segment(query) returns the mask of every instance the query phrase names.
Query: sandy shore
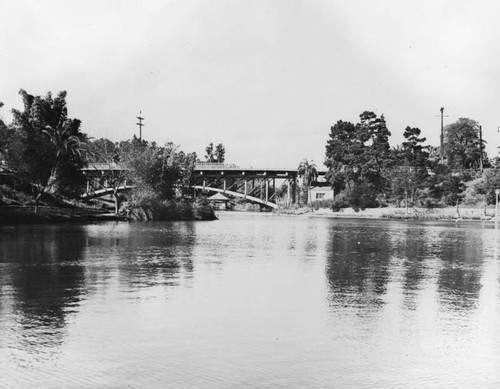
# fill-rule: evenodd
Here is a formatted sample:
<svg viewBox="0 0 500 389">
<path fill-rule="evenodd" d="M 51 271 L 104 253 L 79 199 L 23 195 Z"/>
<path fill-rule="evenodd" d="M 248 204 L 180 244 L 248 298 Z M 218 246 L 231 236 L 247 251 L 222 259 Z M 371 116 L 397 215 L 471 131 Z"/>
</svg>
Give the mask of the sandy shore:
<svg viewBox="0 0 500 389">
<path fill-rule="evenodd" d="M 459 219 L 466 220 L 495 220 L 495 207 L 486 208 L 486 213 L 484 208 L 477 208 L 459 207 L 458 212 L 456 207 L 438 208 L 431 209 L 423 208 L 408 208 L 408 214 L 405 208 L 385 207 L 387 208 L 372 208 L 363 210 L 355 211 L 351 208 L 347 208 L 335 213 L 330 209 L 321 209 L 304 214 L 310 216 L 325 216 L 341 218 L 366 218 L 389 219 L 407 219 L 430 220 L 455 220 Z"/>
</svg>

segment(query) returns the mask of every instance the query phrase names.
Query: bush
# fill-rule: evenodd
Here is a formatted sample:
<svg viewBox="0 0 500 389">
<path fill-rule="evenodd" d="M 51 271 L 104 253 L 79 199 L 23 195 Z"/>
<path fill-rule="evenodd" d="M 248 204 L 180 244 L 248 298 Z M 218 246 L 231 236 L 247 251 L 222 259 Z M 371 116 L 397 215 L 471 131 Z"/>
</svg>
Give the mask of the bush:
<svg viewBox="0 0 500 389">
<path fill-rule="evenodd" d="M 244 210 L 248 212 L 259 212 L 260 210 L 260 206 L 258 204 L 246 203 L 245 206 Z"/>
<path fill-rule="evenodd" d="M 375 189 L 372 185 L 365 183 L 361 183 L 355 185 L 353 189 L 348 193 L 348 197 L 349 205 L 354 209 L 360 208 L 362 211 L 366 208 L 373 208 L 379 205 L 376 198 L 377 196 Z"/>
<path fill-rule="evenodd" d="M 216 218 L 213 209 L 205 198 L 197 198 L 195 202 L 189 201 L 180 201 L 151 199 L 142 201 L 140 205 L 128 203 L 125 211 L 128 210 L 133 218 L 139 220 L 152 221 L 150 220 L 159 221 L 194 220 L 215 220 Z"/>
<path fill-rule="evenodd" d="M 343 191 L 334 198 L 331 205 L 331 209 L 335 212 L 338 212 L 344 208 L 345 208 L 349 207 L 349 203 L 345 192 Z"/>
<path fill-rule="evenodd" d="M 335 201 L 331 199 L 327 199 L 325 200 L 316 200 L 311 203 L 311 207 L 316 210 L 320 209 L 321 208 L 332 208 L 334 202 Z"/>
</svg>

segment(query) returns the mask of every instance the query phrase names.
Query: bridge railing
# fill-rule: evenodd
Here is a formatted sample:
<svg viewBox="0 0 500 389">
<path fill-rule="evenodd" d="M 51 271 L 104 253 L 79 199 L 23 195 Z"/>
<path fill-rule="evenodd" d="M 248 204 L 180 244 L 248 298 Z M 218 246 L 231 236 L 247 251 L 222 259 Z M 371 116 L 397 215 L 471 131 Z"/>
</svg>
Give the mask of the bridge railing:
<svg viewBox="0 0 500 389">
<path fill-rule="evenodd" d="M 253 166 L 247 167 L 249 166 L 242 167 L 235 164 L 217 163 L 203 162 L 199 162 L 195 164 L 195 170 L 227 170 L 260 171 L 296 171 L 296 168 L 290 168 L 271 166 Z"/>
<path fill-rule="evenodd" d="M 195 169 L 204 170 L 219 170 L 223 169 L 227 170 L 234 169 L 236 170 L 241 168 L 235 164 L 219 163 L 203 162 L 199 162 L 195 164 Z"/>
<path fill-rule="evenodd" d="M 116 170 L 114 171 L 130 170 L 129 168 L 118 163 L 89 163 L 88 166 L 80 170 L 89 171 L 111 171 Z"/>
</svg>

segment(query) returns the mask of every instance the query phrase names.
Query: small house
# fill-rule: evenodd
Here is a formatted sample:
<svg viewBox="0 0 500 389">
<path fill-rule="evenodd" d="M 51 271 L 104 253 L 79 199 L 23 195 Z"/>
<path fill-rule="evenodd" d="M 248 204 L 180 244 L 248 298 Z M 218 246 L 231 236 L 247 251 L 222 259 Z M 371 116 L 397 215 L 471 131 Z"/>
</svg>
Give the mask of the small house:
<svg viewBox="0 0 500 389">
<path fill-rule="evenodd" d="M 334 198 L 334 192 L 332 188 L 330 187 L 314 187 L 312 188 L 311 189 L 311 201 L 329 200 L 333 200 Z"/>
<path fill-rule="evenodd" d="M 226 197 L 221 193 L 216 193 L 208 198 L 208 202 L 209 200 L 213 205 L 215 209 L 222 210 L 227 210 L 227 204 L 229 200 L 227 197 Z"/>
</svg>

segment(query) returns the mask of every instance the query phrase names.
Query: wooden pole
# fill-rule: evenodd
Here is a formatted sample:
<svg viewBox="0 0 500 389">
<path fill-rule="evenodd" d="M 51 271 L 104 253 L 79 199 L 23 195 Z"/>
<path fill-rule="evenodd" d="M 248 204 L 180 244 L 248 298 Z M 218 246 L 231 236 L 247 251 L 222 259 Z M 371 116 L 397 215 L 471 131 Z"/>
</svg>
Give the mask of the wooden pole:
<svg viewBox="0 0 500 389">
<path fill-rule="evenodd" d="M 139 120 L 139 123 L 135 123 L 139 126 L 139 143 L 142 144 L 142 127 L 145 125 L 141 122 L 145 119 L 142 116 L 141 118 L 142 112 L 143 111 L 140 111 L 140 115 L 136 118 Z"/>
<path fill-rule="evenodd" d="M 482 174 L 483 170 L 483 150 L 482 133 L 482 127 L 480 124 L 479 128 L 480 146 L 480 171 Z"/>
<path fill-rule="evenodd" d="M 441 117 L 441 127 L 440 144 L 440 148 L 441 164 L 444 164 L 444 134 L 443 119 L 444 107 L 442 107 L 441 109 L 440 107 Z"/>
</svg>

